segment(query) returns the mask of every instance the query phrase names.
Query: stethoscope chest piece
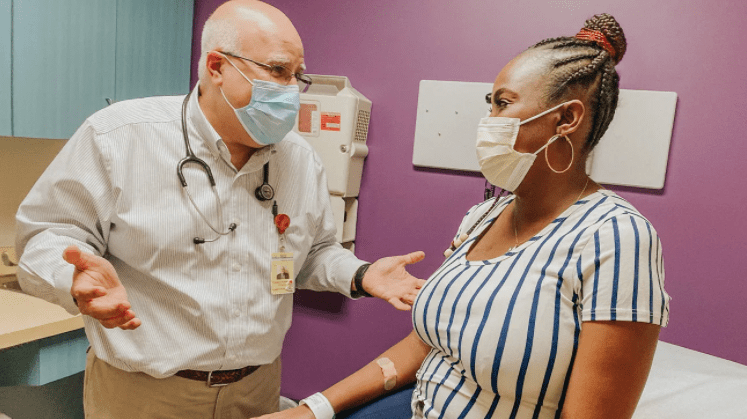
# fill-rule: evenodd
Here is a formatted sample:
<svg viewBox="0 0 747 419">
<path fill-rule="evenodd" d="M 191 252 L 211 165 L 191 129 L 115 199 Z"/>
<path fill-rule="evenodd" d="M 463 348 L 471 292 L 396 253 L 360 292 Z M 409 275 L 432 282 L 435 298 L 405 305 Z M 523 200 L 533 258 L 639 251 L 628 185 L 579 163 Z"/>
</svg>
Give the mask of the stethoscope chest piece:
<svg viewBox="0 0 747 419">
<path fill-rule="evenodd" d="M 270 200 L 274 198 L 274 189 L 268 184 L 266 183 L 259 186 L 255 191 L 256 198 L 261 201 L 266 201 Z"/>
<path fill-rule="evenodd" d="M 267 201 L 273 199 L 275 193 L 273 188 L 269 183 L 269 162 L 266 162 L 263 168 L 263 182 L 260 186 L 255 189 L 255 197 L 260 201 Z"/>
</svg>

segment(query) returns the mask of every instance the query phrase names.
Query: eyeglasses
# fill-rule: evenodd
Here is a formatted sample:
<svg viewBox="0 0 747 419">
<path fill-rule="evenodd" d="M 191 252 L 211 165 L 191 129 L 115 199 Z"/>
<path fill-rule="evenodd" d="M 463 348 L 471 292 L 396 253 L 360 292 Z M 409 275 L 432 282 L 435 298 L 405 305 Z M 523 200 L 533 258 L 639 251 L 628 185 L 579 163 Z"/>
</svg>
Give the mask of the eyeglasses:
<svg viewBox="0 0 747 419">
<path fill-rule="evenodd" d="M 309 76 L 302 73 L 293 73 L 284 66 L 280 65 L 272 65 L 263 63 L 227 52 L 222 52 L 222 54 L 251 62 L 256 65 L 267 69 L 270 74 L 273 78 L 279 79 L 289 83 L 292 78 L 296 78 L 297 82 L 302 82 L 298 89 L 302 92 L 306 92 L 312 83 L 312 79 Z"/>
</svg>

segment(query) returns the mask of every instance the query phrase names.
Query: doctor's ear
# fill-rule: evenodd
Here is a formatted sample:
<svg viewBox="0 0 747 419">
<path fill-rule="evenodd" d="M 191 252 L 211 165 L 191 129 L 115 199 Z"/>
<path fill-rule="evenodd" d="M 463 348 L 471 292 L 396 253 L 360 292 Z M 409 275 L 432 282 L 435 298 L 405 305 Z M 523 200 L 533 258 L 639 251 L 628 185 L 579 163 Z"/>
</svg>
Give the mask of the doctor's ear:
<svg viewBox="0 0 747 419">
<path fill-rule="evenodd" d="M 222 66 L 225 59 L 223 55 L 216 51 L 209 51 L 206 56 L 205 63 L 207 71 L 208 77 L 218 84 L 222 84 Z"/>
<path fill-rule="evenodd" d="M 585 117 L 585 107 L 582 101 L 575 99 L 577 100 L 572 100 L 566 103 L 562 109 L 561 117 L 558 124 L 556 133 L 563 136 L 577 131 L 580 127 Z"/>
</svg>

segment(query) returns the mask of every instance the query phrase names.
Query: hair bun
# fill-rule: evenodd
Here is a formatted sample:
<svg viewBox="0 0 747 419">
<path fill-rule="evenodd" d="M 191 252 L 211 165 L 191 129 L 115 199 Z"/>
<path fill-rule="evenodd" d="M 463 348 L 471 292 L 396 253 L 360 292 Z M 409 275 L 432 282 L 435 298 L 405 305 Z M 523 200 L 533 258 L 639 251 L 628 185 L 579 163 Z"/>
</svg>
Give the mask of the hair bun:
<svg viewBox="0 0 747 419">
<path fill-rule="evenodd" d="M 615 64 L 619 63 L 626 52 L 627 44 L 623 31 L 619 24 L 612 15 L 606 13 L 594 15 L 594 16 L 585 22 L 584 28 L 587 29 L 601 32 L 606 37 L 607 41 L 611 44 L 615 51 L 615 57 L 614 55 Z"/>
</svg>

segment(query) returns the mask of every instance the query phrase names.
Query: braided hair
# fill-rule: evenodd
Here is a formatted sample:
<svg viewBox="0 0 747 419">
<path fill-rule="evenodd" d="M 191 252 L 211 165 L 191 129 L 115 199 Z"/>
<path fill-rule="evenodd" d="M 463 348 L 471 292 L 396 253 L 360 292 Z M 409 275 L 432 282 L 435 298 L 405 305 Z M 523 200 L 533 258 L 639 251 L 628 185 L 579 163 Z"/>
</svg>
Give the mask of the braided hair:
<svg viewBox="0 0 747 419">
<path fill-rule="evenodd" d="M 588 94 L 592 120 L 592 126 L 584 144 L 584 151 L 591 151 L 606 131 L 614 116 L 618 101 L 619 87 L 619 77 L 614 66 L 622 59 L 627 46 L 624 34 L 618 22 L 610 14 L 599 14 L 585 21 L 584 29 L 575 37 L 562 37 L 547 39 L 532 46 L 530 50 L 546 51 L 551 52 L 549 60 L 550 81 L 546 96 L 548 103 L 555 103 L 579 91 Z M 582 36 L 582 34 L 591 34 L 595 36 Z"/>
</svg>

